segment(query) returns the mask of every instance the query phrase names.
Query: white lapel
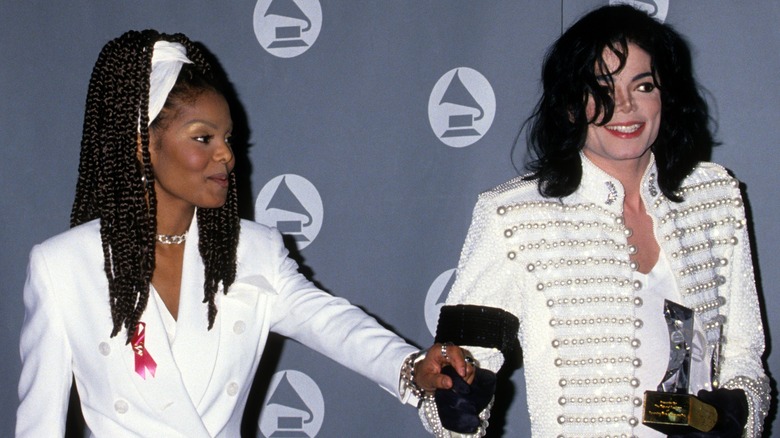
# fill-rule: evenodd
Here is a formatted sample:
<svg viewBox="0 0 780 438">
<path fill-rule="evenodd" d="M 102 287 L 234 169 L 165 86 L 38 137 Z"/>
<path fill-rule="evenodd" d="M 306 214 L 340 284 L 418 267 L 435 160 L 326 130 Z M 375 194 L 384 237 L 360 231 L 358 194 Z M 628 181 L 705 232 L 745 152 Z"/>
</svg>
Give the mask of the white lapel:
<svg viewBox="0 0 780 438">
<path fill-rule="evenodd" d="M 155 299 L 151 296 L 140 320 L 146 324 L 145 348 L 146 352 L 156 363 L 155 376 L 147 373 L 146 378 L 142 378 L 135 370 L 135 355 L 131 345 L 125 343 L 122 335 L 115 337 L 118 342 L 125 368 L 130 375 L 130 379 L 134 384 L 148 405 L 152 407 L 154 411 L 165 417 L 167 422 L 174 428 L 178 430 L 187 430 L 188 436 L 201 437 L 210 436 L 194 404 L 191 400 L 170 348 L 163 322 L 160 316 L 160 310 Z"/>
<path fill-rule="evenodd" d="M 198 249 L 199 237 L 196 217 L 194 216 L 185 245 L 176 333 L 171 350 L 185 386 L 194 405 L 198 406 L 203 397 L 214 370 L 219 344 L 221 325 L 219 311 L 212 329 L 208 331 L 208 305 L 203 303 L 204 277 L 204 266 Z"/>
</svg>

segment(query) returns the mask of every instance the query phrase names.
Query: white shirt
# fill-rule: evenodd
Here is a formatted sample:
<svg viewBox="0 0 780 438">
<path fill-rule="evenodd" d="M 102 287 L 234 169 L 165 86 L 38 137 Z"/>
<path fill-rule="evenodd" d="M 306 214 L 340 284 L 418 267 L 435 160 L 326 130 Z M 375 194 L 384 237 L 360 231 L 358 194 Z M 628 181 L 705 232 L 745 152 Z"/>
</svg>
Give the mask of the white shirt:
<svg viewBox="0 0 780 438">
<path fill-rule="evenodd" d="M 648 275 L 636 271 L 634 277 L 644 285 L 642 296 L 644 304 L 637 309 L 637 317 L 644 321 L 642 344 L 637 350 L 637 356 L 642 362 L 642 366 L 637 369 L 636 375 L 640 380 L 642 388 L 646 391 L 655 391 L 667 370 L 667 363 L 657 358 L 668 357 L 670 349 L 668 331 L 664 314 L 664 300 L 669 300 L 676 303 L 682 303 L 682 297 L 675 283 L 672 270 L 663 252 L 660 252 L 659 258 L 656 264 Z M 690 369 L 689 392 L 695 395 L 700 389 L 711 389 L 710 376 L 710 353 L 707 349 L 700 321 L 694 317 L 694 333 Z M 667 435 L 640 424 L 636 429 L 638 436 L 645 437 L 663 437 Z M 642 414 L 641 410 L 636 413 L 638 419 Z"/>
</svg>

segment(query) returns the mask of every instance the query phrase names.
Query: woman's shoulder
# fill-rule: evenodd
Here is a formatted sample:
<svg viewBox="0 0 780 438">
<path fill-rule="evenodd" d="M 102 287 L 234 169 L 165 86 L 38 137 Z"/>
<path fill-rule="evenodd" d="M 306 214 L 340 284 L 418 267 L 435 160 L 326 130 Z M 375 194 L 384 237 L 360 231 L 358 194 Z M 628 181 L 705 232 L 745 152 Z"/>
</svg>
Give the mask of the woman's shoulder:
<svg viewBox="0 0 780 438">
<path fill-rule="evenodd" d="M 96 245 L 98 249 L 101 248 L 100 231 L 100 223 L 99 218 L 91 221 L 81 224 L 59 234 L 52 236 L 35 246 L 47 251 L 70 251 L 91 248 Z"/>
<path fill-rule="evenodd" d="M 33 247 L 30 253 L 30 260 L 31 266 L 38 266 L 45 265 L 56 278 L 64 278 L 76 272 L 80 272 L 103 266 L 103 253 L 100 232 L 100 220 L 94 220 L 75 227 L 49 238 Z"/>
<path fill-rule="evenodd" d="M 279 234 L 276 228 L 271 227 L 261 223 L 246 219 L 241 219 L 240 224 L 241 232 L 242 236 L 244 234 L 255 236 L 271 237 Z"/>
<path fill-rule="evenodd" d="M 241 219 L 241 228 L 239 241 L 239 245 L 279 245 L 283 244 L 281 233 L 274 227 L 273 227 L 246 219 Z"/>
</svg>

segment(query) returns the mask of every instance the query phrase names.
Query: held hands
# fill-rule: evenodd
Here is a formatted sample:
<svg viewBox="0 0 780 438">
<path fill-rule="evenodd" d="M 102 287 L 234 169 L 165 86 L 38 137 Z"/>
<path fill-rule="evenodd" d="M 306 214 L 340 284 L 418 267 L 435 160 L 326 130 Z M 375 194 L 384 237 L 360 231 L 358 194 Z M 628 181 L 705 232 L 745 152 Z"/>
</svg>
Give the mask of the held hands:
<svg viewBox="0 0 780 438">
<path fill-rule="evenodd" d="M 416 364 L 414 373 L 417 386 L 429 393 L 434 392 L 432 399 L 428 399 L 428 403 L 434 402 L 442 428 L 459 433 L 472 434 L 487 427 L 481 415 L 488 406 L 495 392 L 496 376 L 490 371 L 477 368 L 475 361 L 466 351 L 450 343 L 435 344 L 427 351 L 425 359 Z"/>
<path fill-rule="evenodd" d="M 473 365 L 466 362 L 466 355 L 461 348 L 450 343 L 441 344 L 436 343 L 427 350 L 425 358 L 421 361 L 415 364 L 414 371 L 414 380 L 418 387 L 428 392 L 432 392 L 438 389 L 449 389 L 453 387 L 453 382 L 451 378 L 442 372 L 442 368 L 448 366 L 452 366 L 459 376 L 463 378 L 469 384 L 474 380 L 475 368 Z"/>
</svg>

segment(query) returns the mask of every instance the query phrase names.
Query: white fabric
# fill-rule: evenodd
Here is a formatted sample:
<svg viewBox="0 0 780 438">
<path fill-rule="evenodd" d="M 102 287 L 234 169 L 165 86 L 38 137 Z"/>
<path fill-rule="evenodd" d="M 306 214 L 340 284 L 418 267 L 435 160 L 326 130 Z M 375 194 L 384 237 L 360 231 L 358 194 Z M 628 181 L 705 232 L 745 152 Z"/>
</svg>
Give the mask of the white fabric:
<svg viewBox="0 0 780 438">
<path fill-rule="evenodd" d="M 160 40 L 155 43 L 152 58 L 152 67 L 150 77 L 149 106 L 148 110 L 149 124 L 158 116 L 164 105 L 171 90 L 175 84 L 182 67 L 184 63 L 193 63 L 186 57 L 186 49 L 179 43 L 171 42 Z"/>
<path fill-rule="evenodd" d="M 663 317 L 664 301 L 668 300 L 681 304 L 683 299 L 675 283 L 672 270 L 663 252 L 661 252 L 658 261 L 649 274 L 635 272 L 635 276 L 644 286 L 641 295 L 644 301 L 644 305 L 638 308 L 636 314 L 645 324 L 643 329 L 646 335 L 642 339 L 642 344 L 636 351 L 636 355 L 642 362 L 643 366 L 637 369 L 636 376 L 643 383 L 642 390 L 656 390 L 667 369 L 667 364 L 662 359 L 669 356 L 669 336 L 665 318 Z M 694 334 L 691 359 L 689 388 L 691 393 L 696 394 L 700 389 L 711 390 L 710 373 L 711 356 L 704 356 L 708 352 L 704 334 L 704 330 L 698 318 L 694 318 Z M 640 424 L 636 429 L 638 436 L 645 438 L 657 437 L 662 438 L 666 435 Z"/>
<path fill-rule="evenodd" d="M 636 426 L 641 422 L 643 389 L 656 386 L 659 379 L 639 379 L 637 371 L 655 361 L 650 358 L 638 364 L 636 346 L 649 340 L 648 317 L 641 316 L 647 299 L 646 286 L 631 263 L 622 212 L 624 191 L 620 183 L 582 156 L 582 184 L 572 195 L 559 199 L 542 198 L 535 182 L 517 178 L 480 195 L 463 248 L 455 280 L 446 303 L 483 305 L 505 309 L 520 319 L 519 341 L 521 345 L 532 433 L 537 437 L 574 436 L 639 436 Z M 764 349 L 764 337 L 755 285 L 745 215 L 737 181 L 717 164 L 701 163 L 682 184 L 683 203 L 673 203 L 664 197 L 657 185 L 657 171 L 653 160 L 644 175 L 640 191 L 645 208 L 653 220 L 654 232 L 685 306 L 693 309 L 703 328 L 708 350 L 702 355 L 709 358 L 723 322 L 724 332 L 720 380 L 723 386 L 744 388 L 751 408 L 746 436 L 758 437 L 769 406 L 769 385 L 760 359 Z M 496 350 L 468 346 L 482 366 L 495 371 L 503 365 L 503 356 Z M 655 359 L 665 366 L 669 355 L 658 354 Z"/>
<path fill-rule="evenodd" d="M 642 362 L 643 366 L 637 370 L 636 376 L 643 383 L 643 390 L 656 390 L 653 382 L 661 382 L 668 365 L 658 358 L 669 357 L 669 337 L 665 319 L 663 315 L 664 302 L 665 298 L 676 303 L 681 303 L 681 297 L 674 282 L 671 271 L 661 251 L 658 261 L 649 274 L 635 273 L 636 278 L 643 282 L 646 286 L 642 295 L 645 304 L 636 310 L 637 317 L 645 322 L 644 329 L 648 335 L 643 337 L 641 346 L 636 350 L 636 355 Z M 665 434 L 640 424 L 636 429 L 637 436 L 645 438 L 665 438 Z"/>
<path fill-rule="evenodd" d="M 662 252 L 657 263 L 649 274 L 636 273 L 637 278 L 645 284 L 642 295 L 645 304 L 637 310 L 637 317 L 645 321 L 645 331 L 654 335 L 645 337 L 641 346 L 637 350 L 637 355 L 644 365 L 636 372 L 642 382 L 647 382 L 646 389 L 652 389 L 652 382 L 660 383 L 668 365 L 658 358 L 668 357 L 669 349 L 668 329 L 665 320 L 662 316 L 665 299 L 678 303 L 683 303 L 683 298 L 676 286 L 673 273 L 665 256 Z M 691 393 L 696 394 L 700 389 L 712 390 L 710 371 L 711 367 L 711 351 L 707 351 L 707 344 L 705 338 L 705 330 L 699 318 L 694 317 L 694 335 L 692 348 L 689 386 Z"/>
<path fill-rule="evenodd" d="M 226 295 L 219 291 L 216 296 L 218 312 L 212 330 L 207 329 L 207 305 L 203 303 L 204 266 L 198 251 L 197 220 L 192 221 L 184 251 L 181 292 L 174 344 L 169 344 L 157 299 L 150 299 L 141 320 L 146 323 L 146 349 L 157 364 L 156 376 L 143 379 L 134 370 L 134 354 L 123 332 L 110 339 L 112 327 L 100 235 L 100 223 L 96 220 L 72 229 L 32 248 L 24 294 L 25 314 L 20 346 L 22 360 L 16 430 L 16 437 L 63 437 L 71 382 L 75 378 L 86 423 L 94 437 L 136 436 L 153 437 L 238 437 L 245 403 L 270 330 L 287 336 L 364 375 L 398 397 L 399 371 L 406 356 L 416 350 L 356 307 L 318 289 L 298 272 L 296 263 L 288 257 L 279 232 L 253 222 L 241 221 L 236 280 Z"/>
<path fill-rule="evenodd" d="M 164 328 L 166 332 L 169 343 L 173 345 L 176 333 L 176 320 L 170 312 L 159 294 L 156 290 L 153 285 L 150 285 L 150 292 L 157 305 Z"/>
</svg>

